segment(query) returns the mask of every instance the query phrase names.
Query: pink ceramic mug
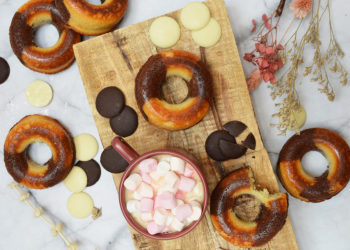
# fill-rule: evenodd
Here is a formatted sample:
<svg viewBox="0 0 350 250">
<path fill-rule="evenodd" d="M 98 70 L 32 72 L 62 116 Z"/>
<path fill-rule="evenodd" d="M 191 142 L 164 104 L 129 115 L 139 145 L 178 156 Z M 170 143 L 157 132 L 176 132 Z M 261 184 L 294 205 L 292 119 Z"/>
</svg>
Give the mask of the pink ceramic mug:
<svg viewBox="0 0 350 250">
<path fill-rule="evenodd" d="M 119 188 L 119 201 L 122 212 L 127 221 L 136 231 L 145 236 L 153 239 L 160 240 L 169 240 L 178 238 L 188 233 L 196 227 L 200 222 L 204 216 L 207 208 L 208 203 L 209 195 L 207 184 L 204 175 L 201 171 L 197 164 L 191 159 L 187 156 L 181 153 L 171 150 L 155 150 L 139 156 L 137 152 L 120 137 L 117 137 L 112 140 L 111 144 L 119 153 L 124 159 L 130 163 L 129 167 L 127 169 L 124 173 L 121 180 Z M 203 185 L 204 194 L 202 207 L 203 207 L 202 215 L 198 220 L 193 222 L 181 232 L 178 232 L 166 234 L 159 234 L 153 235 L 149 234 L 147 230 L 137 223 L 129 213 L 126 208 L 125 195 L 125 191 L 124 182 L 129 175 L 136 166 L 143 160 L 157 155 L 169 155 L 177 157 L 182 159 L 192 166 L 194 170 L 198 173 Z"/>
</svg>

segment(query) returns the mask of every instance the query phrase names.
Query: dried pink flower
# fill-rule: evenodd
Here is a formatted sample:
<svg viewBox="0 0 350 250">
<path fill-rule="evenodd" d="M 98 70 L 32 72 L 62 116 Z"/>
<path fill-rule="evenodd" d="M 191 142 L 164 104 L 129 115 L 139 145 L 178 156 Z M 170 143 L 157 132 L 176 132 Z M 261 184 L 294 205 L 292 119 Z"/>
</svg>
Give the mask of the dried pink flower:
<svg viewBox="0 0 350 250">
<path fill-rule="evenodd" d="M 312 0 L 293 0 L 295 1 L 290 4 L 290 9 L 292 9 L 295 17 L 297 17 L 301 19 L 304 19 L 308 14 L 311 10 L 312 4 Z"/>
<path fill-rule="evenodd" d="M 255 19 L 252 20 L 253 26 L 253 27 L 251 31 L 251 33 L 255 32 L 256 30 L 256 23 Z"/>
<path fill-rule="evenodd" d="M 254 91 L 258 87 L 262 80 L 262 75 L 260 73 L 259 69 L 256 69 L 248 76 L 247 81 L 248 89 L 250 92 Z"/>
</svg>

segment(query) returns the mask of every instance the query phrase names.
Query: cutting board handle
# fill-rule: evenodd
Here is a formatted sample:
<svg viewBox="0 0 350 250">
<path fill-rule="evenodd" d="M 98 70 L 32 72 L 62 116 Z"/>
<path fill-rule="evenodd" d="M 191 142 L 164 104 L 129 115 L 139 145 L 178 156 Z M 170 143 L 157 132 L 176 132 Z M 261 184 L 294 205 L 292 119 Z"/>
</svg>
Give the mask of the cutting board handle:
<svg viewBox="0 0 350 250">
<path fill-rule="evenodd" d="M 119 137 L 115 137 L 112 141 L 111 144 L 114 148 L 127 162 L 131 164 L 133 162 L 139 157 L 139 155 L 123 138 Z"/>
</svg>

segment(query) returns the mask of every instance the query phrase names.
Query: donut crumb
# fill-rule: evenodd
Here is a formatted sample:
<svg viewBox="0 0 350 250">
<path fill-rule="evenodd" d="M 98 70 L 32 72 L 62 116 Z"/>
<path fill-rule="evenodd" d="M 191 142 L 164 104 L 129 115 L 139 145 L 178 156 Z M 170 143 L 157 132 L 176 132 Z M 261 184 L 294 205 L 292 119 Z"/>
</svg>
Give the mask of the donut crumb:
<svg viewBox="0 0 350 250">
<path fill-rule="evenodd" d="M 260 213 L 260 208 L 261 204 L 259 200 L 253 196 L 251 195 L 243 195 L 238 198 L 237 199 L 233 211 L 234 209 L 235 214 L 242 220 L 251 222 L 256 220 L 258 217 Z"/>
</svg>

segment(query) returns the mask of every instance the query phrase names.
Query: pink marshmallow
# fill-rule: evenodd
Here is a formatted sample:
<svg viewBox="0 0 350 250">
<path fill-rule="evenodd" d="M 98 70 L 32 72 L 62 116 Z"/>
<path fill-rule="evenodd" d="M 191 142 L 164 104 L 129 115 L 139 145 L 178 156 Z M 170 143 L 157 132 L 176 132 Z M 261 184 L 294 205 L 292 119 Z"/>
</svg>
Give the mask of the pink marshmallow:
<svg viewBox="0 0 350 250">
<path fill-rule="evenodd" d="M 166 233 L 171 231 L 170 227 L 166 226 L 162 231 L 162 233 Z"/>
<path fill-rule="evenodd" d="M 178 186 L 178 189 L 185 192 L 191 192 L 193 189 L 196 183 L 195 182 L 193 179 L 183 176 L 180 177 L 180 182 Z"/>
<path fill-rule="evenodd" d="M 141 213 L 141 220 L 145 222 L 147 222 L 152 221 L 153 217 L 153 213 Z"/>
<path fill-rule="evenodd" d="M 172 193 L 168 191 L 164 191 L 160 196 L 160 201 L 164 208 L 167 209 L 171 209 L 176 207 L 177 205 L 176 199 L 173 193 Z"/>
<path fill-rule="evenodd" d="M 133 174 L 132 174 L 124 181 L 124 185 L 126 189 L 130 190 L 134 190 L 138 188 L 142 181 L 142 179 L 140 175 L 136 173 Z"/>
<path fill-rule="evenodd" d="M 142 198 L 146 197 L 144 198 L 153 198 L 153 188 L 149 185 L 143 182 L 139 185 L 139 186 L 136 191 L 138 195 L 142 197 Z"/>
<path fill-rule="evenodd" d="M 149 174 L 147 173 L 142 173 L 142 176 L 141 174 L 143 182 L 147 183 L 147 184 L 151 185 L 152 181 L 152 180 Z"/>
<path fill-rule="evenodd" d="M 153 211 L 154 203 L 153 199 L 149 198 L 142 198 L 140 202 L 140 209 L 141 213 L 151 213 Z"/>
<path fill-rule="evenodd" d="M 177 206 L 175 208 L 171 209 L 171 213 L 174 215 L 176 215 L 176 209 L 180 206 L 184 204 L 184 201 L 178 199 L 176 200 L 177 202 Z"/>
<path fill-rule="evenodd" d="M 185 199 L 183 193 L 180 191 L 179 191 L 175 194 L 175 198 L 180 200 L 184 200 Z"/>
<path fill-rule="evenodd" d="M 179 221 L 183 221 L 192 215 L 192 210 L 191 205 L 187 204 L 183 204 L 176 208 L 176 217 Z"/>
<path fill-rule="evenodd" d="M 140 162 L 139 166 L 140 170 L 144 173 L 147 173 L 155 171 L 157 167 L 157 160 L 153 158 L 148 158 L 150 159 L 146 159 Z"/>
<path fill-rule="evenodd" d="M 158 225 L 165 225 L 166 223 L 166 222 L 168 215 L 168 211 L 166 209 L 162 208 L 157 208 L 154 212 L 153 218 L 154 222 Z"/>
<path fill-rule="evenodd" d="M 161 233 L 165 227 L 165 225 L 158 225 L 153 221 L 152 221 L 147 224 L 147 230 L 149 233 L 149 234 L 153 235 L 159 233 Z"/>
<path fill-rule="evenodd" d="M 180 179 L 176 173 L 172 171 L 169 171 L 169 172 L 165 174 L 164 179 L 168 186 L 172 188 L 176 188 L 180 180 Z"/>
<path fill-rule="evenodd" d="M 154 202 L 154 209 L 157 209 L 159 207 L 163 207 L 163 205 L 162 205 L 160 196 L 159 195 L 155 197 Z"/>
<path fill-rule="evenodd" d="M 190 205 L 192 209 L 192 213 L 190 217 L 190 219 L 194 220 L 198 220 L 200 217 L 202 213 L 202 208 L 201 204 L 195 201 L 190 201 L 189 204 Z"/>
<path fill-rule="evenodd" d="M 171 170 L 179 174 L 183 174 L 184 173 L 185 165 L 185 161 L 177 157 L 171 157 L 170 160 Z"/>
<path fill-rule="evenodd" d="M 176 218 L 175 217 L 171 224 L 171 226 L 174 230 L 178 231 L 182 231 L 186 223 L 186 219 L 185 221 L 180 221 Z"/>
<path fill-rule="evenodd" d="M 192 175 L 194 172 L 195 171 L 190 168 L 191 167 L 185 166 L 184 174 L 182 174 L 186 177 L 190 177 L 188 178 L 192 177 Z"/>
</svg>

